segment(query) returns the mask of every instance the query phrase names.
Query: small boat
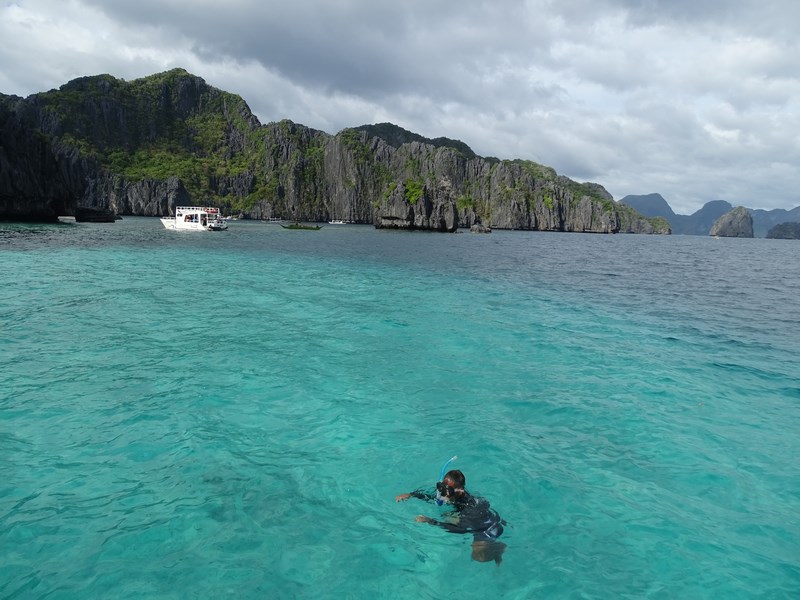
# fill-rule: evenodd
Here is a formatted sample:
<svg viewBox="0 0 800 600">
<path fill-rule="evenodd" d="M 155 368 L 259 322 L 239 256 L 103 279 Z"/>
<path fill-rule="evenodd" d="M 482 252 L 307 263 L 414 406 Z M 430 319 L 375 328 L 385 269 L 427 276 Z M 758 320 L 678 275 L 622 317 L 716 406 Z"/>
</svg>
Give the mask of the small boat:
<svg viewBox="0 0 800 600">
<path fill-rule="evenodd" d="M 176 230 L 199 231 L 222 231 L 228 228 L 227 222 L 221 218 L 218 208 L 208 207 L 176 207 L 176 215 L 174 218 L 166 217 L 160 219 L 165 228 Z"/>
<path fill-rule="evenodd" d="M 339 219 L 335 219 L 328 222 L 330 223 L 328 224 L 337 225 L 347 224 L 347 222 L 343 220 Z"/>
<path fill-rule="evenodd" d="M 296 222 L 287 225 L 281 224 L 281 227 L 285 229 L 300 230 L 318 230 L 322 228 L 321 226 L 315 226 L 303 224 Z"/>
<path fill-rule="evenodd" d="M 206 228 L 210 231 L 222 231 L 228 229 L 228 225 L 226 221 L 222 219 L 216 220 L 209 220 Z"/>
</svg>

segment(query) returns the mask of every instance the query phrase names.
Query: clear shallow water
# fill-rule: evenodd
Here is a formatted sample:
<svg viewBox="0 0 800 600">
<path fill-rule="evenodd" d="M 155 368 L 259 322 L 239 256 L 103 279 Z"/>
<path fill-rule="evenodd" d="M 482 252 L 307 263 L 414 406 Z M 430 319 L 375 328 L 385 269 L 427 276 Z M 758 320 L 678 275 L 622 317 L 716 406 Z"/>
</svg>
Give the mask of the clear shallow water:
<svg viewBox="0 0 800 600">
<path fill-rule="evenodd" d="M 326 226 L 320 232 L 286 231 L 275 225 L 237 221 L 223 234 L 165 232 L 157 219 L 132 218 L 110 225 L 0 226 L 0 540 L 0 598 L 157 597 L 164 598 L 255 597 L 754 598 L 796 598 L 800 593 L 800 338 L 800 246 L 790 241 L 496 232 L 485 236 L 380 232 L 360 226 Z M 501 566 L 470 561 L 470 539 L 414 522 L 415 514 L 437 515 L 440 510 L 421 502 L 394 503 L 395 494 L 435 483 L 442 463 L 455 453 L 472 492 L 485 496 L 508 522 L 502 541 L 509 544 Z"/>
</svg>

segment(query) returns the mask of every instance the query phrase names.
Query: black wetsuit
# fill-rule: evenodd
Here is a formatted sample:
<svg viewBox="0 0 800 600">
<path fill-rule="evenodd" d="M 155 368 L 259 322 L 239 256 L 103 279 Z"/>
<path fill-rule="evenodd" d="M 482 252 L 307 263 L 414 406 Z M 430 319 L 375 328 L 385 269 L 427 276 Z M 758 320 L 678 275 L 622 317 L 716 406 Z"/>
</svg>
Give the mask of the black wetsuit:
<svg viewBox="0 0 800 600">
<path fill-rule="evenodd" d="M 496 511 L 490 508 L 490 504 L 486 499 L 473 496 L 464 490 L 464 493 L 447 505 L 452 508 L 451 514 L 457 517 L 457 523 L 434 520 L 428 522 L 452 533 L 472 533 L 476 542 L 481 541 L 494 542 L 504 531 L 503 524 L 505 523 Z M 436 495 L 420 490 L 415 490 L 410 496 L 427 501 L 435 501 Z"/>
</svg>

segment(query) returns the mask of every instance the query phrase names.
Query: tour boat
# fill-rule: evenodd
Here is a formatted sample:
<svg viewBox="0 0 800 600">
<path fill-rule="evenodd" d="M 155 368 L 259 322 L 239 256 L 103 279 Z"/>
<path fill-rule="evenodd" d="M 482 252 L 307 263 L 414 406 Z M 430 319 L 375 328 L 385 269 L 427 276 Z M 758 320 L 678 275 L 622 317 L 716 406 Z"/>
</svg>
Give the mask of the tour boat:
<svg viewBox="0 0 800 600">
<path fill-rule="evenodd" d="M 226 230 L 228 226 L 227 222 L 221 218 L 218 208 L 208 207 L 176 207 L 176 215 L 174 218 L 166 217 L 160 219 L 166 229 L 197 231 L 219 231 Z"/>
</svg>

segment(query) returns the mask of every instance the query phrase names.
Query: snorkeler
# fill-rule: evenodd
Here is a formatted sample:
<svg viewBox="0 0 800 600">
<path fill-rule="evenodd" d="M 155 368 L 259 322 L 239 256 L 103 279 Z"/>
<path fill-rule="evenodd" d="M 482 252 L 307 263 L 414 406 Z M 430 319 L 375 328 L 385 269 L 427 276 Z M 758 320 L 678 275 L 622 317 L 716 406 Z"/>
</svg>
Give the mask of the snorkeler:
<svg viewBox="0 0 800 600">
<path fill-rule="evenodd" d="M 451 533 L 473 533 L 472 556 L 473 560 L 484 562 L 493 560 L 499 565 L 507 545 L 496 540 L 503 532 L 503 521 L 497 512 L 490 508 L 490 504 L 486 499 L 473 496 L 466 491 L 464 474 L 459 470 L 451 470 L 446 473 L 436 485 L 436 494 L 418 490 L 396 496 L 396 502 L 405 501 L 412 497 L 442 505 L 446 503 L 454 508 L 446 514 L 447 520 L 441 521 L 422 515 L 416 516 L 416 521 L 440 527 Z"/>
</svg>

